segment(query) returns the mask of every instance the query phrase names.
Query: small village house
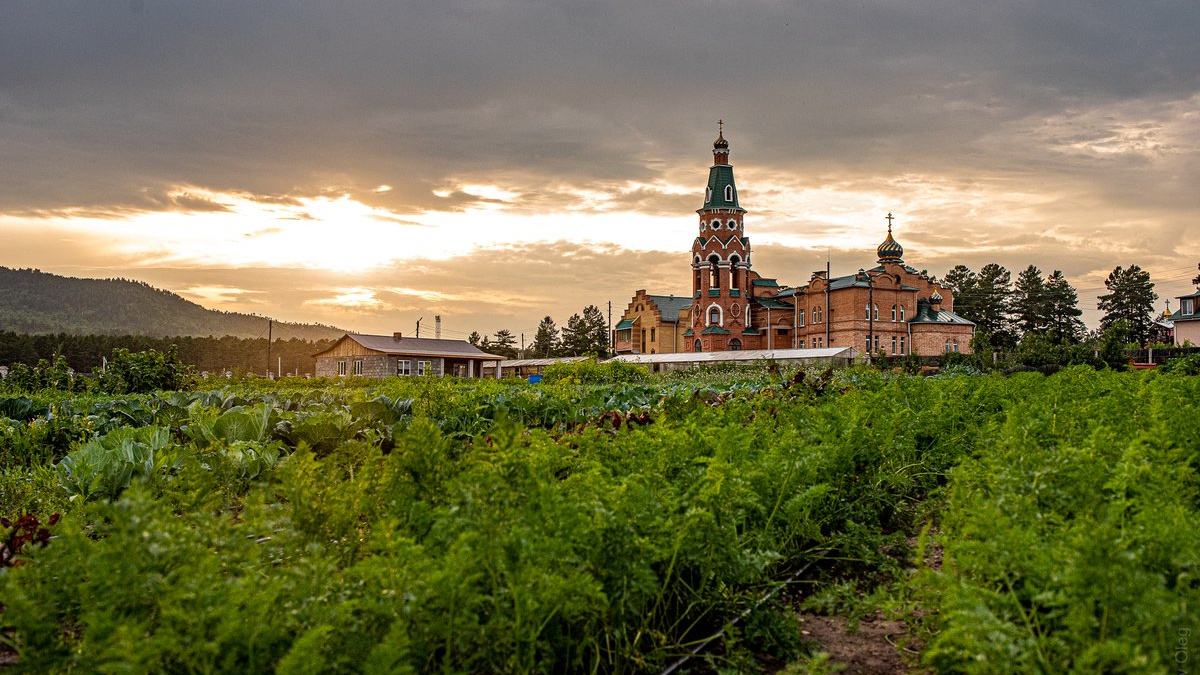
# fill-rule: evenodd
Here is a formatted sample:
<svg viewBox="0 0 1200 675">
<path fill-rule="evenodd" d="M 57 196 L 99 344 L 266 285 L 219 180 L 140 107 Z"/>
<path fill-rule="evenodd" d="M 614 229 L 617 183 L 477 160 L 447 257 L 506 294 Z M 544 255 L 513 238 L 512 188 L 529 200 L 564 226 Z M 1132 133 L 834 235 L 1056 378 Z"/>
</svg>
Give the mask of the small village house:
<svg viewBox="0 0 1200 675">
<path fill-rule="evenodd" d="M 327 349 L 314 355 L 316 362 L 316 377 L 339 377 L 354 376 L 380 379 L 393 376 L 451 376 L 463 378 L 481 378 L 484 363 L 500 361 L 503 357 L 484 352 L 464 340 L 404 337 L 399 332 L 389 336 L 348 333 Z"/>
</svg>

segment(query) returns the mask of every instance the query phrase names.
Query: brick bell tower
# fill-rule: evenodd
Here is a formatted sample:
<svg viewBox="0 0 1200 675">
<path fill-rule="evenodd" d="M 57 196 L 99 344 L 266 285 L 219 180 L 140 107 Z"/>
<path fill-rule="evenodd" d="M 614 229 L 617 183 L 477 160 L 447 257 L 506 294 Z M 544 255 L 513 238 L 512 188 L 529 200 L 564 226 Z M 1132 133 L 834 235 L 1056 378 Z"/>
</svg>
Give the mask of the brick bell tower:
<svg viewBox="0 0 1200 675">
<path fill-rule="evenodd" d="M 699 217 L 699 235 L 692 244 L 693 296 L 690 330 L 684 334 L 689 341 L 687 349 L 698 352 L 759 348 L 759 332 L 748 326 L 751 276 L 750 243 L 744 234 L 743 219 L 746 211 L 740 207 L 732 167 L 729 163 L 729 146 L 723 135 L 723 121 L 719 121 L 719 133 L 712 150 L 714 158 L 710 171 L 703 206 L 697 210 Z"/>
</svg>

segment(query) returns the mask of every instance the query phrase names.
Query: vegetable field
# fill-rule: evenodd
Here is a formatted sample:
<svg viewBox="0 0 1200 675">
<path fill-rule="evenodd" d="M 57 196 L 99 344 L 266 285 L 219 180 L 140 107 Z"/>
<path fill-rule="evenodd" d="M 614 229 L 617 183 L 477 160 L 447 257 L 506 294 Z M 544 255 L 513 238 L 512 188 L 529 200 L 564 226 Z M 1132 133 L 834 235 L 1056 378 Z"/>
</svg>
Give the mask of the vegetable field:
<svg viewBox="0 0 1200 675">
<path fill-rule="evenodd" d="M 664 377 L 585 364 L 550 373 L 543 383 L 407 378 L 375 382 L 285 381 L 120 397 L 44 393 L 0 396 L 0 545 L 0 639 L 10 652 L 3 673 L 659 673 L 750 609 L 745 618 L 682 668 L 702 672 L 826 672 L 799 635 L 791 603 L 857 588 L 909 622 L 914 664 L 939 673 L 1199 673 L 1200 589 L 1200 377 L 1165 373 L 1118 373 L 1081 368 L 1045 375 L 913 377 L 853 369 L 827 374 L 756 371 Z M 927 562 L 936 547 L 942 564 Z"/>
</svg>

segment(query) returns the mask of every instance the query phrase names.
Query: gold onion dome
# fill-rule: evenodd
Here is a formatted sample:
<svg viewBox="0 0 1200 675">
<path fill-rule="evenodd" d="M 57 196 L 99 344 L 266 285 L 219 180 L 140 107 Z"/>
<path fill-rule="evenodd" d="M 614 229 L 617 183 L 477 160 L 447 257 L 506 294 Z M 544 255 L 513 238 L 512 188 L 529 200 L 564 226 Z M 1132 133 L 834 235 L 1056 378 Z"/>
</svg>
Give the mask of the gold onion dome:
<svg viewBox="0 0 1200 675">
<path fill-rule="evenodd" d="M 728 142 L 724 138 L 722 132 L 719 132 L 718 137 L 714 143 L 714 149 L 728 149 Z"/>
<path fill-rule="evenodd" d="M 930 301 L 933 303 L 940 303 L 943 301 L 943 297 L 939 291 L 935 290 L 930 297 Z"/>
<path fill-rule="evenodd" d="M 890 223 L 889 225 L 887 237 L 878 247 L 877 251 L 879 262 L 902 262 L 903 252 L 902 246 L 893 238 Z"/>
</svg>

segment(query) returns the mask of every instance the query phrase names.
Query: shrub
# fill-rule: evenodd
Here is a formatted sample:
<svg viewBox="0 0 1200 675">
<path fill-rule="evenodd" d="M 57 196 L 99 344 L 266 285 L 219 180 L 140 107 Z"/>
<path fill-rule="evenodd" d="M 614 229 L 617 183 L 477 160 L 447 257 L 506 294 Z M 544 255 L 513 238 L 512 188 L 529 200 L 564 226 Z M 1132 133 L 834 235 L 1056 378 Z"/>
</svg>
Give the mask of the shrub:
<svg viewBox="0 0 1200 675">
<path fill-rule="evenodd" d="M 616 361 L 601 363 L 595 360 L 589 359 L 577 362 L 552 364 L 546 367 L 543 379 L 547 383 L 564 382 L 578 384 L 628 384 L 645 382 L 649 376 L 648 370 L 635 364 Z"/>
<path fill-rule="evenodd" d="M 184 388 L 191 378 L 191 368 L 179 359 L 175 346 L 171 345 L 165 353 L 153 349 L 141 352 L 132 353 L 122 348 L 115 349 L 100 380 L 102 389 L 106 392 L 115 394 L 136 393 L 143 393 L 161 390 L 178 390 Z"/>
</svg>

